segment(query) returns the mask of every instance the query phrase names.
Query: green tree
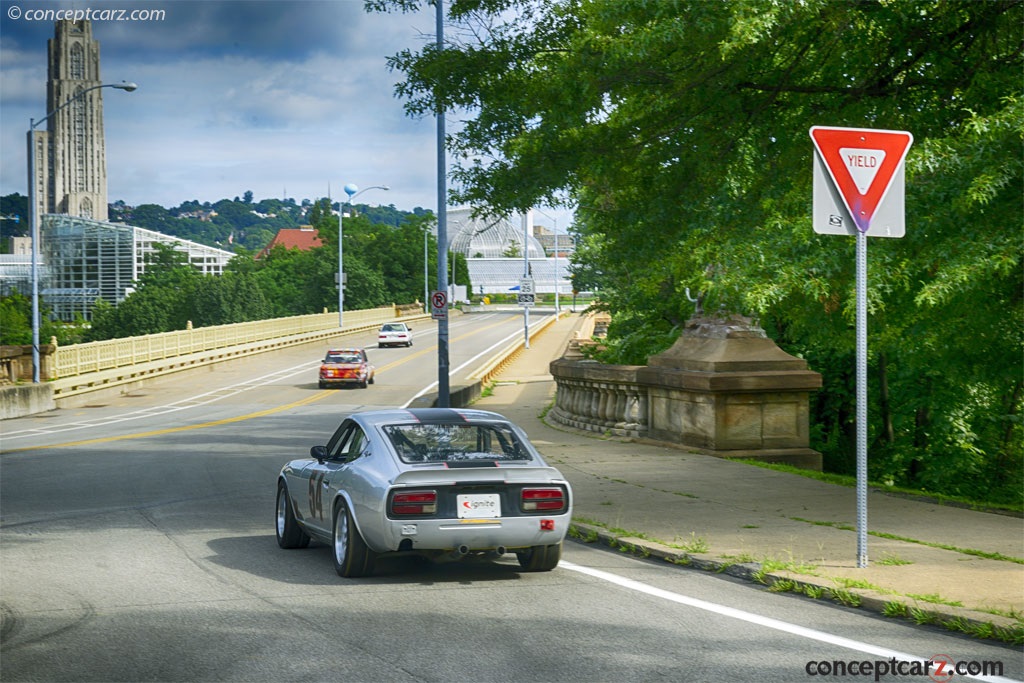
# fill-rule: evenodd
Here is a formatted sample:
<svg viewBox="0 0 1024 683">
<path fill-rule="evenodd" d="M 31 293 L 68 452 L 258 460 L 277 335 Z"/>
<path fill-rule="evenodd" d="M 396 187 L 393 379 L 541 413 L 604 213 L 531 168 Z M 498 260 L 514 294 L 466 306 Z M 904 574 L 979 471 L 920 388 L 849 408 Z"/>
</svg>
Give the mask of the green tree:
<svg viewBox="0 0 1024 683">
<path fill-rule="evenodd" d="M 466 123 L 450 137 L 450 155 L 468 161 L 454 165 L 454 201 L 505 211 L 572 201 L 581 240 L 573 272 L 601 275 L 601 306 L 612 312 L 608 359 L 636 364 L 668 345 L 695 308 L 686 295 L 699 293 L 706 310 L 726 309 L 757 314 L 783 347 L 806 356 L 837 393 L 816 398 L 816 445 L 839 467 L 849 462 L 854 260 L 849 238 L 815 235 L 810 224 L 812 124 L 910 130 L 916 141 L 907 160 L 907 238 L 872 241 L 870 263 L 872 476 L 936 490 L 976 494 L 995 486 L 994 495 L 1022 499 L 1022 279 L 1020 194 L 1022 183 L 1021 71 L 1024 6 L 1019 0 L 869 2 L 749 0 L 735 3 L 578 0 L 453 0 L 447 49 L 405 50 L 389 61 L 405 78 L 397 87 L 411 116 L 456 110 Z M 408 0 L 372 0 L 370 8 L 407 10 L 426 5 Z"/>
</svg>

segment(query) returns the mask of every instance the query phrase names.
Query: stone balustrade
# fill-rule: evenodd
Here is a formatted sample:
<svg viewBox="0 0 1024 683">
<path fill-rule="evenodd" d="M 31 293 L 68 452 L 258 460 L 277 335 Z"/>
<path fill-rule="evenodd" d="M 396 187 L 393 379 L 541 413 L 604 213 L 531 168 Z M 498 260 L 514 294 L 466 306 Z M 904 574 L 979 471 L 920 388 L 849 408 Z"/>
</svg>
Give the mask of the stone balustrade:
<svg viewBox="0 0 1024 683">
<path fill-rule="evenodd" d="M 556 402 L 548 418 L 570 427 L 618 436 L 658 440 L 719 457 L 748 458 L 821 470 L 821 454 L 809 448 L 809 394 L 821 387 L 821 375 L 807 369 L 806 362 L 783 352 L 751 320 L 738 316 L 691 319 L 674 347 L 649 359 L 646 366 L 605 365 L 585 358 L 578 348 L 589 340 L 575 339 L 562 357 L 549 365 L 557 386 Z"/>
</svg>

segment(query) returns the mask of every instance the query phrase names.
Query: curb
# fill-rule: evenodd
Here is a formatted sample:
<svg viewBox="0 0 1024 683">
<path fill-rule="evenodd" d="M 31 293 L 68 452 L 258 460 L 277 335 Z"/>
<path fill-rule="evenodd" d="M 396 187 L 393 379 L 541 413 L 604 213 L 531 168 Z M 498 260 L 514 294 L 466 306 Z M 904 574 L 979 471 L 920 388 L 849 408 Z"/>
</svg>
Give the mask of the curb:
<svg viewBox="0 0 1024 683">
<path fill-rule="evenodd" d="M 840 588 L 808 579 L 804 576 L 785 571 L 766 572 L 760 563 L 738 563 L 714 557 L 704 553 L 692 553 L 651 540 L 616 534 L 598 526 L 572 521 L 567 538 L 583 544 L 594 543 L 642 558 L 659 560 L 684 568 L 723 574 L 752 583 L 773 592 L 789 592 L 816 600 L 828 600 L 840 606 L 862 609 L 893 619 L 899 619 L 918 625 L 933 625 L 980 639 L 1024 646 L 1024 625 L 1011 618 L 956 607 L 923 602 L 898 595 L 888 595 L 872 590 L 856 588 Z"/>
</svg>

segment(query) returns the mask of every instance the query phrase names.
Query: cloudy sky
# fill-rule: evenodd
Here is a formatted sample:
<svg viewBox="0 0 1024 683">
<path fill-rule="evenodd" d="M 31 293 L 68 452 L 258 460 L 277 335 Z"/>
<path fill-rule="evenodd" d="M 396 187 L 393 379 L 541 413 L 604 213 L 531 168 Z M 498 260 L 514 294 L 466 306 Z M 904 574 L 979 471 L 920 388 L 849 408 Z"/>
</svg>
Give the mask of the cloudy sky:
<svg viewBox="0 0 1024 683">
<path fill-rule="evenodd" d="M 393 89 L 401 74 L 388 72 L 386 58 L 405 48 L 417 50 L 434 39 L 434 14 L 432 8 L 416 13 L 366 14 L 361 0 L 172 0 L 124 2 L 113 0 L 43 2 L 3 0 L 0 27 L 0 195 L 26 192 L 26 135 L 30 120 L 46 116 L 47 41 L 55 33 L 53 20 L 32 20 L 42 10 L 164 10 L 149 21 L 92 20 L 93 37 L 100 42 L 102 83 L 137 82 L 136 92 L 103 89 L 109 200 L 175 206 L 187 200 L 214 202 L 253 191 L 255 199 L 341 197 L 344 184 L 391 186 L 391 191 L 369 190 L 358 200 L 370 204 L 392 204 L 403 211 L 419 207 L 437 211 L 436 126 L 434 118 L 410 119 Z M 565 216 L 551 212 L 565 228 Z M 550 225 L 541 215 L 534 222 Z"/>
</svg>

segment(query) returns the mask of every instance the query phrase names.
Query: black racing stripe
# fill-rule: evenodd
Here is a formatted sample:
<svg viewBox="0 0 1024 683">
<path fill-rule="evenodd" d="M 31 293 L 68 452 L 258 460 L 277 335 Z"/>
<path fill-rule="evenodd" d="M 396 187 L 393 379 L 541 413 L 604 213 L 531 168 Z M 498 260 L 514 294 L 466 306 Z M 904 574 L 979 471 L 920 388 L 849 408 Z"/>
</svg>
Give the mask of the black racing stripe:
<svg viewBox="0 0 1024 683">
<path fill-rule="evenodd" d="M 469 422 L 462 414 L 455 410 L 447 408 L 423 408 L 421 409 L 409 409 L 408 411 L 417 421 L 425 423 L 436 423 L 463 424 Z"/>
</svg>

